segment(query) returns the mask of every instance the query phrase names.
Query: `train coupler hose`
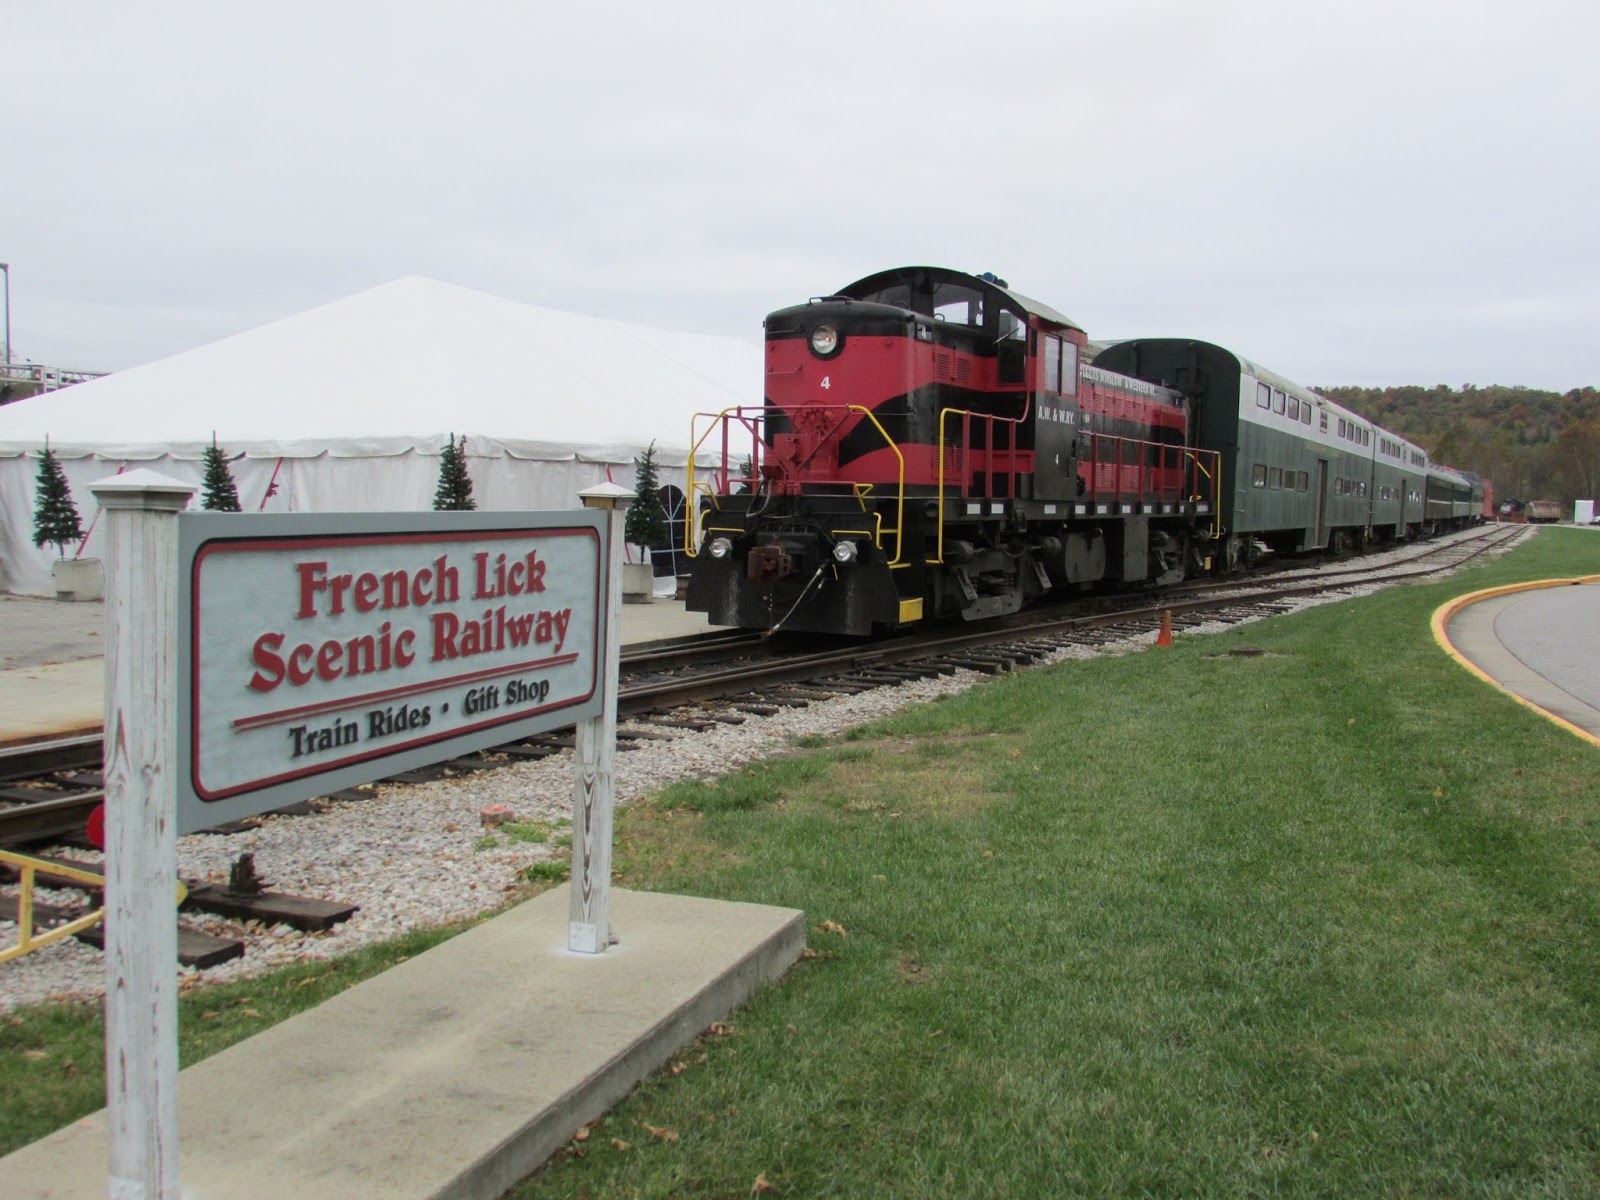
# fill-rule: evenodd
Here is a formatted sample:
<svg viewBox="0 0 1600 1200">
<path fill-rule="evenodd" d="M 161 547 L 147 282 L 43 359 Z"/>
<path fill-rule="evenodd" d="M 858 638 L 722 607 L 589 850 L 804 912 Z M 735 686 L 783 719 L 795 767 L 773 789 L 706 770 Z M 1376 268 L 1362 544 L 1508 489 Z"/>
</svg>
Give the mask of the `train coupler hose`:
<svg viewBox="0 0 1600 1200">
<path fill-rule="evenodd" d="M 827 568 L 829 564 L 823 563 L 818 568 L 789 609 L 780 620 L 772 625 L 762 636 L 768 638 L 774 636 L 796 611 Z"/>
</svg>

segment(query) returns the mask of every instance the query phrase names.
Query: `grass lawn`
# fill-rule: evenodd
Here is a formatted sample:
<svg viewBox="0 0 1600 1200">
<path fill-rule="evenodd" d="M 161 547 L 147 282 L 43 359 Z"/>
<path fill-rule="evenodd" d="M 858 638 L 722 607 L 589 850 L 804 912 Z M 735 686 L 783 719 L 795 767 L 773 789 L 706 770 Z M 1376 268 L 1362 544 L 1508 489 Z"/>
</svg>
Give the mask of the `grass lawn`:
<svg viewBox="0 0 1600 1200">
<path fill-rule="evenodd" d="M 1600 752 L 1475 680 L 1434 646 L 1427 621 L 1436 605 L 1463 591 L 1544 576 L 1600 572 L 1600 535 L 1547 529 L 1530 546 L 1442 583 L 1401 588 L 1153 651 L 1017 674 L 708 784 L 683 784 L 618 814 L 617 868 L 623 885 L 802 907 L 811 929 L 808 958 L 732 1018 L 731 1029 L 698 1042 L 515 1193 L 516 1197 L 1243 1195 L 1600 1195 Z M 0 1025 L 0 1149 L 13 1147 L 99 1103 L 99 1022 L 79 1009 L 31 1009 Z M 186 1063 L 383 964 L 380 955 L 187 997 L 182 1029 Z M 1228 657 L 1239 644 L 1265 648 L 1263 657 Z"/>
</svg>

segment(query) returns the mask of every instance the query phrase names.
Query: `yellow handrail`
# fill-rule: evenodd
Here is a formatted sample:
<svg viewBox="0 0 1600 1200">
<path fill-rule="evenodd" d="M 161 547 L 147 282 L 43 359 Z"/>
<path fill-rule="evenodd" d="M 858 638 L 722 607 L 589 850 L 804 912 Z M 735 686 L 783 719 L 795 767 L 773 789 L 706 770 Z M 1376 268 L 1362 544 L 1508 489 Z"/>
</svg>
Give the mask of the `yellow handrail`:
<svg viewBox="0 0 1600 1200">
<path fill-rule="evenodd" d="M 695 479 L 695 454 L 716 429 L 725 428 L 731 414 L 741 413 L 745 406 L 737 406 L 715 413 L 696 413 L 691 422 L 691 442 L 686 469 L 686 491 L 685 554 L 691 558 L 697 557 L 701 536 L 698 497 L 702 492 L 718 508 L 715 487 Z M 904 543 L 905 460 L 903 452 L 871 410 L 858 405 L 816 406 L 859 414 L 872 424 L 897 459 L 896 522 L 892 529 L 883 529 L 881 513 L 877 517 L 878 529 L 873 541 L 881 548 L 884 540 L 890 533 L 896 538 L 896 551 L 886 564 L 892 568 L 903 563 Z M 759 472 L 756 456 L 763 443 L 756 426 L 761 417 L 736 416 L 731 419 L 747 422 L 752 434 L 752 470 Z M 852 484 L 859 504 L 865 509 L 864 498 L 873 485 Z M 711 417 L 711 423 L 702 435 L 695 437 L 695 426 L 700 417 Z M 724 437 L 723 473 L 726 477 L 727 446 Z M 768 409 L 762 408 L 760 412 L 763 416 Z"/>
<path fill-rule="evenodd" d="M 686 508 L 684 550 L 687 557 L 697 558 L 701 537 L 698 499 L 702 493 L 716 506 L 717 494 L 713 483 L 697 482 L 695 474 L 696 457 L 706 440 L 718 429 L 725 430 L 730 414 L 741 412 L 745 406 L 733 406 L 716 413 L 700 412 L 691 416 L 691 443 L 686 464 L 685 504 Z M 755 457 L 761 441 L 752 425 L 752 472 L 760 469 Z M 702 434 L 696 437 L 696 426 L 701 418 L 710 418 L 710 423 Z M 727 449 L 725 436 L 722 459 L 722 470 L 725 478 L 727 470 Z"/>
<path fill-rule="evenodd" d="M 75 868 L 58 865 L 12 852 L 0 850 L 0 861 L 16 868 L 20 872 L 21 891 L 17 913 L 18 944 L 0 951 L 0 963 L 15 959 L 56 941 L 88 929 L 103 919 L 104 906 L 37 936 L 33 932 L 35 874 L 41 870 L 54 877 L 68 879 L 102 888 L 105 883 L 104 876 Z"/>
<path fill-rule="evenodd" d="M 1210 532 L 1213 537 L 1219 537 L 1221 533 L 1221 516 L 1217 493 L 1217 481 L 1211 470 L 1207 469 L 1201 459 L 1201 455 L 1208 455 L 1216 463 L 1220 456 L 1217 451 L 1203 451 L 1193 448 L 1185 448 L 1185 457 L 1192 461 L 1195 467 L 1211 484 L 1211 501 L 1213 517 Z M 1196 496 L 1191 500 L 1196 500 L 1200 498 Z"/>
<path fill-rule="evenodd" d="M 943 516 L 945 494 L 946 441 L 945 418 L 954 415 L 980 418 L 993 424 L 998 423 L 1010 425 L 1015 429 L 1023 424 L 1023 420 L 968 410 L 949 408 L 940 410 L 939 419 L 937 501 L 940 511 L 935 557 L 929 563 L 943 563 L 943 547 L 945 523 Z M 1006 452 L 1014 457 L 1018 452 L 1015 433 L 1013 433 L 1011 449 Z M 994 454 L 993 436 L 991 431 L 989 453 Z"/>
<path fill-rule="evenodd" d="M 19 870 L 21 888 L 17 918 L 19 940 L 17 945 L 0 950 L 0 964 L 92 927 L 104 918 L 104 906 L 74 919 L 37 936 L 33 932 L 35 875 L 40 873 L 105 889 L 105 876 L 101 874 L 0 849 L 0 862 Z M 180 880 L 177 884 L 176 903 L 181 905 L 188 895 L 187 886 Z"/>
</svg>

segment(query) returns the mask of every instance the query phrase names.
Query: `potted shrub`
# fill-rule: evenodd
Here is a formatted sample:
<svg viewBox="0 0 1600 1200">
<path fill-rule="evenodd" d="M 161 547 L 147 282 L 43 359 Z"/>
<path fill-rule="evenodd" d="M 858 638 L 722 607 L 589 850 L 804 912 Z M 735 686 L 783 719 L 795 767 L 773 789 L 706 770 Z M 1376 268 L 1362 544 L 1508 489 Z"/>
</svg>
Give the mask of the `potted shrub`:
<svg viewBox="0 0 1600 1200">
<path fill-rule="evenodd" d="M 631 554 L 623 569 L 623 596 L 625 602 L 651 603 L 654 597 L 654 570 L 648 551 L 666 547 L 670 536 L 666 512 L 660 500 L 653 441 L 637 463 L 635 486 L 636 499 L 627 511 L 624 523 L 624 540 L 638 549 L 637 561 Z"/>
<path fill-rule="evenodd" d="M 52 566 L 57 599 L 73 601 L 101 600 L 105 594 L 100 560 L 89 558 L 65 558 L 65 548 L 83 539 L 80 517 L 63 470 L 47 442 L 41 458 L 36 484 L 33 542 L 36 547 L 56 546 L 59 560 Z"/>
</svg>

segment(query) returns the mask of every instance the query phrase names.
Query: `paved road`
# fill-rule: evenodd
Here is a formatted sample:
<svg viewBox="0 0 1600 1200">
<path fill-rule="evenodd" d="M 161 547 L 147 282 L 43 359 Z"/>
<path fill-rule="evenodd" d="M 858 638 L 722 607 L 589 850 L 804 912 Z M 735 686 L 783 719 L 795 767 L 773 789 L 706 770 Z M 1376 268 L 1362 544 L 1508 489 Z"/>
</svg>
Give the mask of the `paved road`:
<svg viewBox="0 0 1600 1200">
<path fill-rule="evenodd" d="M 1524 593 L 1508 604 L 1494 618 L 1494 633 L 1500 642 L 1538 674 L 1594 708 L 1600 709 L 1600 616 L 1600 587 L 1587 586 L 1551 589 Z"/>
</svg>

